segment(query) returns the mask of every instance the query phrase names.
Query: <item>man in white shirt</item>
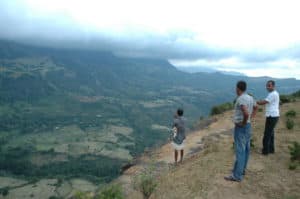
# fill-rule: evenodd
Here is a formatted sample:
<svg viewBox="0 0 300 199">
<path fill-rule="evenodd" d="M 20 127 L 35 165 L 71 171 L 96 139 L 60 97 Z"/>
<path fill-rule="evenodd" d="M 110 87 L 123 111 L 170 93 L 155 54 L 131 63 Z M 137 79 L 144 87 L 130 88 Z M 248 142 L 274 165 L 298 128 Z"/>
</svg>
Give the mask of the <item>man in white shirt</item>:
<svg viewBox="0 0 300 199">
<path fill-rule="evenodd" d="M 273 153 L 275 152 L 274 143 L 274 129 L 278 121 L 280 115 L 279 110 L 279 106 L 280 98 L 278 93 L 275 89 L 275 83 L 273 80 L 269 80 L 266 85 L 266 89 L 267 89 L 269 93 L 267 97 L 263 100 L 257 101 L 257 104 L 262 105 L 266 105 L 265 115 L 266 117 L 265 127 L 263 141 L 263 145 L 262 154 L 264 155 L 268 155 L 269 153 Z"/>
</svg>

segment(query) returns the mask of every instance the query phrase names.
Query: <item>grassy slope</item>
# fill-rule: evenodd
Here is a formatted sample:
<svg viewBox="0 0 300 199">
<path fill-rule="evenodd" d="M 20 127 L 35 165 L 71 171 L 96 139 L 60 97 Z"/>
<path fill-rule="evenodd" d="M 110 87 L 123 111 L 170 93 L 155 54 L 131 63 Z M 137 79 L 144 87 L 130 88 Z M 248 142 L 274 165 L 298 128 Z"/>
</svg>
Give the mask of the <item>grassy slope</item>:
<svg viewBox="0 0 300 199">
<path fill-rule="evenodd" d="M 212 136 L 205 140 L 205 149 L 191 157 L 186 159 L 183 164 L 160 175 L 158 179 L 158 188 L 150 198 L 169 199 L 169 198 L 176 199 L 191 198 L 228 199 L 249 198 L 265 199 L 269 198 L 276 199 L 300 198 L 300 169 L 292 171 L 288 169 L 290 158 L 288 147 L 292 141 L 300 141 L 300 102 L 299 99 L 296 103 L 284 104 L 281 108 L 281 117 L 276 130 L 276 154 L 267 156 L 259 155 L 262 145 L 261 141 L 264 127 L 264 117 L 263 112 L 259 112 L 254 122 L 253 128 L 254 148 L 251 153 L 250 161 L 248 167 L 247 174 L 242 183 L 226 182 L 223 177 L 229 174 L 234 160 L 234 153 L 232 147 L 232 136 Z M 289 109 L 294 109 L 297 113 L 294 130 L 287 130 L 285 126 L 286 119 L 285 114 Z M 140 194 L 133 192 L 126 198 L 134 199 L 142 198 Z M 228 117 L 233 113 L 227 113 L 224 115 L 218 116 L 219 120 L 223 117 Z M 218 127 L 213 130 L 218 132 Z"/>
</svg>

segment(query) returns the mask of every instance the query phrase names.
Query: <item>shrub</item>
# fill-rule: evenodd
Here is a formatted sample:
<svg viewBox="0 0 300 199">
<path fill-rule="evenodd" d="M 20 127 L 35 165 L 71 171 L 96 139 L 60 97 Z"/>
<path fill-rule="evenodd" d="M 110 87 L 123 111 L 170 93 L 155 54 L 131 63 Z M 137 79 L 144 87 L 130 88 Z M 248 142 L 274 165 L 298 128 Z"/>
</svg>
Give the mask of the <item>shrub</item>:
<svg viewBox="0 0 300 199">
<path fill-rule="evenodd" d="M 294 162 L 290 162 L 289 167 L 290 170 L 295 170 L 297 168 L 298 164 Z"/>
<path fill-rule="evenodd" d="M 292 102 L 293 101 L 293 97 L 288 95 L 280 95 L 280 102 L 281 104 L 288 103 Z"/>
<path fill-rule="evenodd" d="M 291 170 L 295 170 L 300 164 L 300 144 L 297 142 L 293 142 L 293 145 L 291 146 L 289 146 L 290 153 L 291 157 L 291 161 L 289 165 L 289 169 Z"/>
<path fill-rule="evenodd" d="M 294 145 L 290 146 L 289 147 L 291 158 L 292 161 L 299 161 L 300 163 L 300 144 L 297 142 L 293 142 L 293 144 Z"/>
<path fill-rule="evenodd" d="M 300 97 L 300 90 L 292 94 L 293 97 Z"/>
<path fill-rule="evenodd" d="M 294 121 L 292 119 L 288 118 L 286 122 L 286 125 L 287 129 L 291 130 L 292 129 L 294 128 Z"/>
<path fill-rule="evenodd" d="M 251 148 L 255 148 L 254 139 L 252 137 L 250 141 L 250 146 Z"/>
<path fill-rule="evenodd" d="M 0 188 L 0 194 L 3 196 L 7 196 L 9 192 L 9 188 L 7 187 L 3 187 L 5 188 Z"/>
<path fill-rule="evenodd" d="M 156 188 L 157 187 L 157 183 L 154 175 L 151 169 L 148 169 L 140 174 L 136 175 L 133 180 L 133 184 L 134 188 L 142 193 L 144 198 L 147 199 L 149 198 Z"/>
<path fill-rule="evenodd" d="M 212 107 L 211 111 L 211 115 L 215 115 L 223 113 L 226 111 L 234 109 L 233 108 L 233 104 L 229 102 L 215 106 Z"/>
<path fill-rule="evenodd" d="M 291 117 L 289 118 L 293 117 L 296 117 L 296 111 L 292 110 L 290 110 L 286 112 L 285 115 L 287 117 Z"/>
<path fill-rule="evenodd" d="M 103 189 L 100 194 L 95 198 L 97 199 L 122 199 L 124 198 L 122 190 L 120 185 L 113 185 L 109 186 Z"/>
</svg>

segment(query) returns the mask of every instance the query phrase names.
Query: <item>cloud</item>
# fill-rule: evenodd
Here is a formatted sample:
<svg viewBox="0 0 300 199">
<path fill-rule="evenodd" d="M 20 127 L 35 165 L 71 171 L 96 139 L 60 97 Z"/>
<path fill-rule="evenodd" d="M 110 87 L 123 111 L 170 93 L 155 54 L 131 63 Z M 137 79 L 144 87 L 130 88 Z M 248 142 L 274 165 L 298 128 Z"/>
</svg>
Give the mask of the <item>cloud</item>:
<svg viewBox="0 0 300 199">
<path fill-rule="evenodd" d="M 279 78 L 285 78 L 292 77 L 300 79 L 300 60 L 288 58 L 280 58 L 279 56 L 276 60 L 271 59 L 264 62 L 263 61 L 255 62 L 248 62 L 241 58 L 235 57 L 226 58 L 217 60 L 211 60 L 201 59 L 192 61 L 190 60 L 171 60 L 171 63 L 176 66 L 185 67 L 196 67 L 213 68 L 222 71 L 233 71 L 245 74 L 249 76 L 257 77 L 258 76 L 267 76 Z"/>
<path fill-rule="evenodd" d="M 167 59 L 177 66 L 186 66 L 211 67 L 222 70 L 232 70 L 252 74 L 264 74 L 271 71 L 273 76 L 288 75 L 284 70 L 294 71 L 291 75 L 300 78 L 299 70 L 300 64 L 300 38 L 295 36 L 300 31 L 285 23 L 290 18 L 291 14 L 286 15 L 282 22 L 276 14 L 275 18 L 279 22 L 270 21 L 270 30 L 266 31 L 265 23 L 272 18 L 263 18 L 263 12 L 254 17 L 257 21 L 252 22 L 252 11 L 256 7 L 252 5 L 249 11 L 239 3 L 235 4 L 242 10 L 238 11 L 234 9 L 232 13 L 239 13 L 242 20 L 238 21 L 235 15 L 229 13 L 230 5 L 224 4 L 225 11 L 217 9 L 213 3 L 197 7 L 194 1 L 179 4 L 175 3 L 173 9 L 168 8 L 170 2 L 149 4 L 145 5 L 138 1 L 130 0 L 126 3 L 122 3 L 121 7 L 115 8 L 115 2 L 105 5 L 105 1 L 96 1 L 88 0 L 84 4 L 68 0 L 62 1 L 54 0 L 50 2 L 44 1 L 22 0 L 0 1 L 0 39 L 7 39 L 34 45 L 63 48 L 77 48 L 110 51 L 119 56 L 160 58 Z M 286 36 L 289 41 L 285 44 L 281 36 L 286 32 L 291 32 Z M 139 9 L 127 10 L 134 3 Z M 276 4 L 277 12 L 283 5 Z M 260 22 L 258 16 L 261 16 L 264 23 Z M 281 31 L 280 24 L 286 24 Z M 265 48 L 260 48 L 263 44 L 267 44 Z M 250 25 L 257 22 L 259 26 Z M 231 0 L 227 3 L 237 3 Z M 152 10 L 157 10 L 156 15 Z M 245 35 L 252 30 L 251 34 Z M 77 10 L 87 11 L 85 13 Z M 212 16 L 211 11 L 216 14 Z M 277 45 L 278 40 L 282 41 Z M 181 8 L 186 6 L 186 10 Z M 94 17 L 96 13 L 101 13 Z"/>
<path fill-rule="evenodd" d="M 24 2 L 25 1 L 16 1 L 0 2 L 0 34 L 0 39 L 8 39 L 30 44 L 45 46 L 64 48 L 78 48 L 95 49 L 111 51 L 117 55 L 123 56 L 146 57 L 151 57 L 169 59 L 184 59 L 196 59 L 200 57 L 208 59 L 217 59 L 228 56 L 231 50 L 219 48 L 214 48 L 209 46 L 203 42 L 197 40 L 196 35 L 193 31 L 180 29 L 176 29 L 160 32 L 156 32 L 148 28 L 133 26 L 128 26 L 120 27 L 116 30 L 115 28 L 98 29 L 80 24 L 74 22 L 67 13 L 61 12 L 57 12 L 49 14 L 38 13 L 32 12 Z"/>
<path fill-rule="evenodd" d="M 286 49 L 282 50 L 281 54 L 282 54 L 286 57 L 287 57 L 298 60 L 299 62 L 300 60 L 300 41 L 299 43 L 295 43 L 295 44 Z"/>
<path fill-rule="evenodd" d="M 246 51 L 239 53 L 239 57 L 240 57 L 242 61 L 252 63 L 262 63 L 266 62 L 275 61 L 280 57 L 280 53 L 277 50 L 271 51 L 257 49 L 253 50 Z"/>
<path fill-rule="evenodd" d="M 239 52 L 239 56 L 244 62 L 255 63 L 261 63 L 279 61 L 283 59 L 295 59 L 299 60 L 300 58 L 300 43 L 296 43 L 292 45 L 281 49 L 268 50 L 258 49 L 253 49 Z"/>
</svg>

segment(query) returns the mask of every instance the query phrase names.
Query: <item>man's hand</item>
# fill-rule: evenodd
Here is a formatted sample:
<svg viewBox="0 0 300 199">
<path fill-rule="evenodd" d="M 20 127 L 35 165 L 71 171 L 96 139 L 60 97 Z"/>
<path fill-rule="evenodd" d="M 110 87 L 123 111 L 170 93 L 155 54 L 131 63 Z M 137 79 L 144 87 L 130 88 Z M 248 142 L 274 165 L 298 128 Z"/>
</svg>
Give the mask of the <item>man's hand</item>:
<svg viewBox="0 0 300 199">
<path fill-rule="evenodd" d="M 256 102 L 258 103 L 256 104 L 260 105 L 264 105 L 270 102 L 266 101 L 267 100 L 260 100 Z"/>
<path fill-rule="evenodd" d="M 248 123 L 240 122 L 238 123 L 234 123 L 237 125 L 235 126 L 243 127 Z"/>
<path fill-rule="evenodd" d="M 256 106 L 254 106 L 253 109 L 253 111 L 250 117 L 252 119 L 254 119 L 256 116 L 257 111 L 258 107 Z"/>
<path fill-rule="evenodd" d="M 243 121 L 238 124 L 242 127 L 246 125 L 249 117 L 249 112 L 248 114 L 247 106 L 243 105 L 241 105 L 241 109 L 243 114 Z"/>
</svg>

